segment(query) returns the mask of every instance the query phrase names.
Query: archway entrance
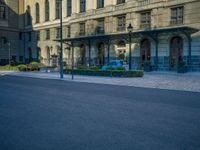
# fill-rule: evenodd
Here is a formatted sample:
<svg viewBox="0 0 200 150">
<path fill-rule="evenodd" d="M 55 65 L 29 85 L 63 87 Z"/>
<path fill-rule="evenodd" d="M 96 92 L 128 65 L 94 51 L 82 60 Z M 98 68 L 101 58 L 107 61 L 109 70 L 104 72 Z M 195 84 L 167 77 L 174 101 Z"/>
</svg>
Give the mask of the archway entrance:
<svg viewBox="0 0 200 150">
<path fill-rule="evenodd" d="M 151 44 L 149 40 L 147 39 L 145 39 L 141 41 L 141 66 L 143 67 L 147 65 L 150 66 L 151 58 Z"/>
<path fill-rule="evenodd" d="M 180 37 L 174 37 L 171 39 L 170 46 L 170 69 L 172 70 L 176 70 L 178 66 L 178 64 L 180 64 L 183 60 L 183 39 Z"/>
<path fill-rule="evenodd" d="M 86 53 L 86 49 L 84 44 L 81 44 L 80 47 L 80 65 L 85 65 L 86 63 L 86 57 L 85 59 Z"/>
<path fill-rule="evenodd" d="M 104 55 L 105 57 L 104 43 L 99 43 L 98 46 L 98 52 L 97 63 L 99 66 L 103 66 L 105 62 L 105 58 Z"/>
</svg>

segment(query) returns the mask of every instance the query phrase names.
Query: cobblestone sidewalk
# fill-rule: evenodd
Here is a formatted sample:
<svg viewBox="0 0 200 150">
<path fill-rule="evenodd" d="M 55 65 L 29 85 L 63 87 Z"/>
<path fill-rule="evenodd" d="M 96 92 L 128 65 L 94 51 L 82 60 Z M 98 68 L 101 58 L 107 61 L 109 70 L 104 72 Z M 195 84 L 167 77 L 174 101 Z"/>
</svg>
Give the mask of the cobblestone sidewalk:
<svg viewBox="0 0 200 150">
<path fill-rule="evenodd" d="M 149 73 L 145 73 L 144 77 L 142 78 L 122 78 L 102 77 L 81 76 L 75 75 L 73 82 L 84 82 L 91 83 L 106 84 L 115 85 L 126 86 L 141 87 L 152 88 L 165 89 L 174 90 L 187 91 L 200 92 L 200 73 L 193 73 L 179 74 L 171 72 L 153 72 Z M 59 74 L 57 73 L 50 73 L 30 72 L 7 72 L 3 74 L 6 75 L 19 76 L 36 78 L 49 79 L 59 79 Z M 63 80 L 72 81 L 70 75 L 65 75 Z M 1 72 L 0 72 L 1 75 L 3 73 Z"/>
</svg>

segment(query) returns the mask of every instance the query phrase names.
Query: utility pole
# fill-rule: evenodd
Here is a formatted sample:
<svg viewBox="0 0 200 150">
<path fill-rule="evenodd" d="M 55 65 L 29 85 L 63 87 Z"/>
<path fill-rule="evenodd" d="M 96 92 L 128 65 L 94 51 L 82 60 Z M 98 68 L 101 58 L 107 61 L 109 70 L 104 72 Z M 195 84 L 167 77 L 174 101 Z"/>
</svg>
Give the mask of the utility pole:
<svg viewBox="0 0 200 150">
<path fill-rule="evenodd" d="M 63 41 L 62 26 L 62 0 L 60 0 L 60 78 L 63 79 Z"/>
</svg>

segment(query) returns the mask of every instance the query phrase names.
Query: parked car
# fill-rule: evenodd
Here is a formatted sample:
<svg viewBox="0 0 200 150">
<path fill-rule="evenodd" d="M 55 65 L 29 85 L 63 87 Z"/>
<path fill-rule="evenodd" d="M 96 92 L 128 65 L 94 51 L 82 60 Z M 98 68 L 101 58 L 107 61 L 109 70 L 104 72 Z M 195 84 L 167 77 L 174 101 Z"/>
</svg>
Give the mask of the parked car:
<svg viewBox="0 0 200 150">
<path fill-rule="evenodd" d="M 115 68 L 113 69 L 120 67 L 124 67 L 126 71 L 127 69 L 128 71 L 128 65 L 123 62 L 124 61 L 118 60 L 113 60 L 109 62 L 109 64 L 102 66 L 102 70 L 106 70 L 110 68 Z"/>
</svg>

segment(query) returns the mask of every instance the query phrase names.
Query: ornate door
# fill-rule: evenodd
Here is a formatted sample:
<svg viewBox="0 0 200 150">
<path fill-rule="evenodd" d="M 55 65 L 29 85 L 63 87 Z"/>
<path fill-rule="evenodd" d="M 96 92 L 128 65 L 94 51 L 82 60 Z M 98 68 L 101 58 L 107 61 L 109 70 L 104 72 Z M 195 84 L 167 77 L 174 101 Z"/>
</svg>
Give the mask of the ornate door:
<svg viewBox="0 0 200 150">
<path fill-rule="evenodd" d="M 104 44 L 103 43 L 99 43 L 98 46 L 98 56 L 97 60 L 98 62 L 97 61 L 98 65 L 102 66 L 103 64 L 104 66 L 104 58 L 105 60 L 104 56 L 105 52 L 104 51 Z"/>
<path fill-rule="evenodd" d="M 172 70 L 176 70 L 178 66 L 179 63 L 183 61 L 183 42 L 182 38 L 178 37 L 173 37 L 175 38 L 172 38 L 170 45 L 170 69 Z"/>
<path fill-rule="evenodd" d="M 141 43 L 141 65 L 143 68 L 145 64 L 149 64 L 150 66 L 151 54 L 151 45 L 149 40 L 148 39 L 144 39 Z"/>
</svg>

